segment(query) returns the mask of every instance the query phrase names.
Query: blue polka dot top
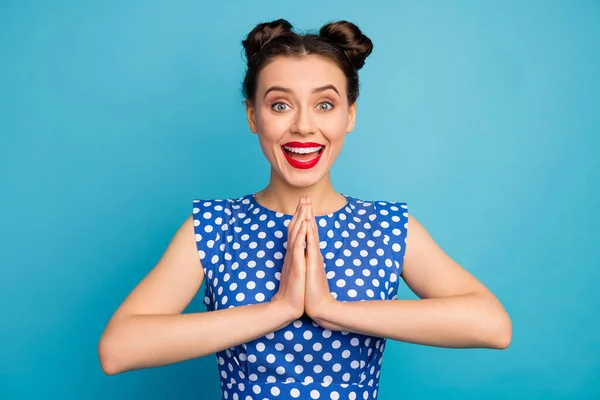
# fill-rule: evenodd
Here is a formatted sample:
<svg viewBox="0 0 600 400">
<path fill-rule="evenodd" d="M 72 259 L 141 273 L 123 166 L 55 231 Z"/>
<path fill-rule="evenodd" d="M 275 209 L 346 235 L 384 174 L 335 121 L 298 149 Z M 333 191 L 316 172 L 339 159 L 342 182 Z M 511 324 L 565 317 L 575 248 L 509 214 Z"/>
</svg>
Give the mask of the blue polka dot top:
<svg viewBox="0 0 600 400">
<path fill-rule="evenodd" d="M 379 380 L 386 339 L 344 331 L 333 331 L 323 328 L 305 315 L 283 328 L 254 340 L 216 353 L 223 399 L 243 400 L 260 399 L 377 399 Z M 261 206 L 251 193 L 236 199 L 193 200 L 193 215 L 197 249 L 205 275 L 204 303 L 208 312 L 226 308 L 268 302 L 277 291 L 287 245 L 287 227 L 293 217 Z M 405 253 L 408 215 L 406 203 L 383 201 L 363 201 L 344 194 L 347 204 L 335 213 L 316 217 L 322 255 L 331 293 L 339 301 L 395 300 Z"/>
</svg>

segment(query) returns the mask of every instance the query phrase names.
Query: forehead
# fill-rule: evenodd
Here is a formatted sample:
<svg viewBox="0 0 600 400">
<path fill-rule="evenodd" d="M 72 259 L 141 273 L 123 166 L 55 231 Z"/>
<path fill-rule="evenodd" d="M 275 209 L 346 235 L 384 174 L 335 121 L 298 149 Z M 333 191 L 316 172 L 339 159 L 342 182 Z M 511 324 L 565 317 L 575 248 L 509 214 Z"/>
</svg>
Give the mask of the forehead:
<svg viewBox="0 0 600 400">
<path fill-rule="evenodd" d="M 335 85 L 342 95 L 346 90 L 346 79 L 344 74 L 335 62 L 323 57 L 315 55 L 308 55 L 299 57 L 277 57 L 265 67 L 261 71 L 258 78 L 258 92 L 265 92 L 270 86 L 277 85 L 284 86 L 300 92 L 329 84 Z"/>
</svg>

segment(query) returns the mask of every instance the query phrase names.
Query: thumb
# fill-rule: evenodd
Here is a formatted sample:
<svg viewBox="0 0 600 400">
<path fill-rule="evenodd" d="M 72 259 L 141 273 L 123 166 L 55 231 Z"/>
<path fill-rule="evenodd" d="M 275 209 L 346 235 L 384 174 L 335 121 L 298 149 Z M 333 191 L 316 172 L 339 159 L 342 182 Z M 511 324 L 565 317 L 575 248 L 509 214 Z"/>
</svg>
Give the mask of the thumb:
<svg viewBox="0 0 600 400">
<path fill-rule="evenodd" d="M 308 259 L 312 261 L 316 259 L 316 252 L 315 254 L 317 243 L 316 245 L 316 240 L 314 218 L 312 204 L 309 204 L 308 214 L 307 229 L 307 236 L 306 240 L 307 246 Z"/>
</svg>

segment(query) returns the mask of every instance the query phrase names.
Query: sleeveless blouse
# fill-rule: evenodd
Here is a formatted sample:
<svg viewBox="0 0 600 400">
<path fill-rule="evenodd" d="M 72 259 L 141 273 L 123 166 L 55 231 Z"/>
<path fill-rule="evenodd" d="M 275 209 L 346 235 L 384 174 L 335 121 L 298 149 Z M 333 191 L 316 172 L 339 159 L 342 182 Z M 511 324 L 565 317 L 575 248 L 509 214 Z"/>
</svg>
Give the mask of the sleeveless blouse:
<svg viewBox="0 0 600 400">
<path fill-rule="evenodd" d="M 283 328 L 246 343 L 225 349 L 216 353 L 223 399 L 245 400 L 258 399 L 376 399 L 386 339 L 349 332 L 325 330 L 305 315 Z M 193 199 L 193 217 L 197 249 L 205 275 L 204 303 L 208 312 L 233 307 L 268 302 L 277 291 L 287 245 L 287 227 L 293 216 L 267 209 L 256 201 L 253 193 L 234 199 Z M 329 287 L 333 296 L 339 301 L 395 300 L 405 253 L 408 216 L 406 203 L 386 201 L 365 201 L 343 194 L 347 201 L 344 207 L 330 214 L 316 217 L 321 251 Z"/>
</svg>

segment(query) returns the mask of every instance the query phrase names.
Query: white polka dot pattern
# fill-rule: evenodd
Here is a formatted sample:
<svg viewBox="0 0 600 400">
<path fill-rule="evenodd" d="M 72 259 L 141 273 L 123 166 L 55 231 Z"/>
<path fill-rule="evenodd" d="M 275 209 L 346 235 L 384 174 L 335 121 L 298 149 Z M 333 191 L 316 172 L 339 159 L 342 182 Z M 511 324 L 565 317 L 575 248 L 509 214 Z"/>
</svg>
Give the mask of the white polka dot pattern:
<svg viewBox="0 0 600 400">
<path fill-rule="evenodd" d="M 376 399 L 385 339 L 348 332 L 326 330 L 304 315 L 284 328 L 247 343 L 227 349 L 216 354 L 222 389 L 223 399 Z M 287 226 L 293 217 L 262 207 L 251 194 L 235 199 L 193 200 L 194 227 L 198 253 L 205 273 L 204 303 L 208 311 L 266 302 L 277 292 L 284 257 L 287 247 Z M 347 205 L 334 213 L 316 217 L 325 270 L 332 295 L 339 301 L 395 300 L 405 253 L 408 214 L 406 203 L 383 201 L 364 201 L 346 195 Z"/>
</svg>

